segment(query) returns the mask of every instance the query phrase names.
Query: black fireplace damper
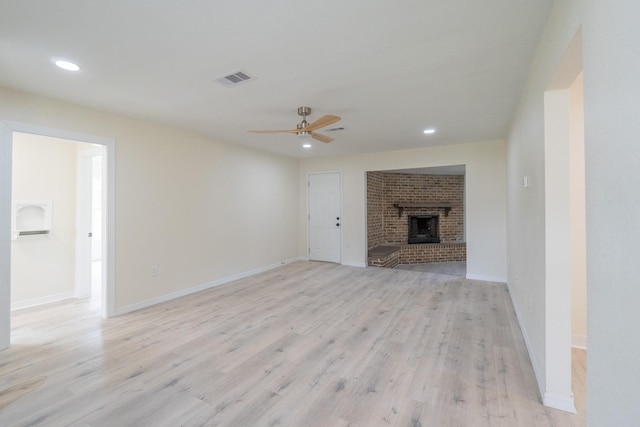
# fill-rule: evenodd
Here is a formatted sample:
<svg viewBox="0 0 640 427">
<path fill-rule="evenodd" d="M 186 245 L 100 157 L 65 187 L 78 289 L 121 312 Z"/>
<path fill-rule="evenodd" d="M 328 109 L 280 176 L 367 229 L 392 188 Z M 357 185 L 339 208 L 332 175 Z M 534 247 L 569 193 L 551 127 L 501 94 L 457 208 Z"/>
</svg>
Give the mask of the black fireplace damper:
<svg viewBox="0 0 640 427">
<path fill-rule="evenodd" d="M 439 234 L 439 216 L 409 216 L 408 219 L 409 229 L 408 242 L 409 244 L 428 243 L 440 243 Z"/>
</svg>

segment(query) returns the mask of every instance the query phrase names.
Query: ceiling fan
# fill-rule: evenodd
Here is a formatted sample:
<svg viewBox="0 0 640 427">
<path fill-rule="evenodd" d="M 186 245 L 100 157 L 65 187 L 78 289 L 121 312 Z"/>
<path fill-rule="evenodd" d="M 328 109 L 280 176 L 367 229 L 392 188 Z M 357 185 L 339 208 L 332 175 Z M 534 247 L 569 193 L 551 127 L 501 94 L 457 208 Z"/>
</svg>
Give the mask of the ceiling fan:
<svg viewBox="0 0 640 427">
<path fill-rule="evenodd" d="M 321 128 L 330 125 L 342 119 L 338 116 L 332 115 L 327 115 L 323 116 L 311 123 L 307 122 L 306 117 L 311 114 L 311 107 L 299 107 L 297 110 L 298 115 L 303 117 L 302 121 L 298 124 L 295 129 L 283 130 L 250 130 L 247 132 L 256 133 L 293 133 L 299 136 L 311 136 L 312 138 L 324 143 L 328 143 L 334 140 L 334 139 L 325 135 L 314 132 Z"/>
</svg>

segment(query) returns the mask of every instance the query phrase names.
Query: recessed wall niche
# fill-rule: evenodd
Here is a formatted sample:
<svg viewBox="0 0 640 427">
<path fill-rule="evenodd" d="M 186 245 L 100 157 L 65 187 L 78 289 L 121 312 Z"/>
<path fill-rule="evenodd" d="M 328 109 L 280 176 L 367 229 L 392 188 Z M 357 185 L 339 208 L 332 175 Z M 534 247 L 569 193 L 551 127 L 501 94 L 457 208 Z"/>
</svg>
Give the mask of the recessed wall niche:
<svg viewBox="0 0 640 427">
<path fill-rule="evenodd" d="M 46 237 L 50 234 L 52 226 L 52 202 L 49 200 L 26 201 L 28 200 L 16 200 L 13 202 L 12 217 L 12 239 L 17 239 L 21 237 L 34 236 Z"/>
</svg>

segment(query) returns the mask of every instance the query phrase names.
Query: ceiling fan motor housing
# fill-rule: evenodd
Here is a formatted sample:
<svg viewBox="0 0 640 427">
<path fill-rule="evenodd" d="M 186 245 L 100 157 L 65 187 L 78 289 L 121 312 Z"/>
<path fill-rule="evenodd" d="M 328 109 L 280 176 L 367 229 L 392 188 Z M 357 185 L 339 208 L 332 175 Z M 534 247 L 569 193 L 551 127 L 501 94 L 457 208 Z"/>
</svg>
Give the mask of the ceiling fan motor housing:
<svg viewBox="0 0 640 427">
<path fill-rule="evenodd" d="M 296 125 L 297 129 L 303 130 L 305 128 L 309 125 L 307 121 L 306 120 L 306 116 L 311 114 L 311 108 L 309 107 L 298 107 L 298 115 L 302 116 L 303 118 L 302 122 Z M 297 132 L 297 135 L 302 137 L 307 136 L 310 134 L 308 131 L 300 131 L 302 132 Z"/>
<path fill-rule="evenodd" d="M 298 115 L 303 116 L 303 117 L 311 114 L 311 109 L 310 107 L 306 107 L 302 106 L 304 107 L 298 107 L 297 111 L 298 113 Z"/>
</svg>

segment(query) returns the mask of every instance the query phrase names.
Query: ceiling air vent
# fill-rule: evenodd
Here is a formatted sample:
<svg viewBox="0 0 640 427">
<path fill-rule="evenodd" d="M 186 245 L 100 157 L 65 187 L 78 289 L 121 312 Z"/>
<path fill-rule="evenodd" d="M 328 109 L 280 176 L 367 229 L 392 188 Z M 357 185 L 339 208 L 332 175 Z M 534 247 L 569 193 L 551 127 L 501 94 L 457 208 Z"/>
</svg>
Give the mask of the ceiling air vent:
<svg viewBox="0 0 640 427">
<path fill-rule="evenodd" d="M 256 79 L 256 78 L 250 75 L 243 71 L 238 71 L 220 78 L 216 79 L 216 81 L 227 87 L 234 87 L 244 83 L 250 82 Z"/>
</svg>

